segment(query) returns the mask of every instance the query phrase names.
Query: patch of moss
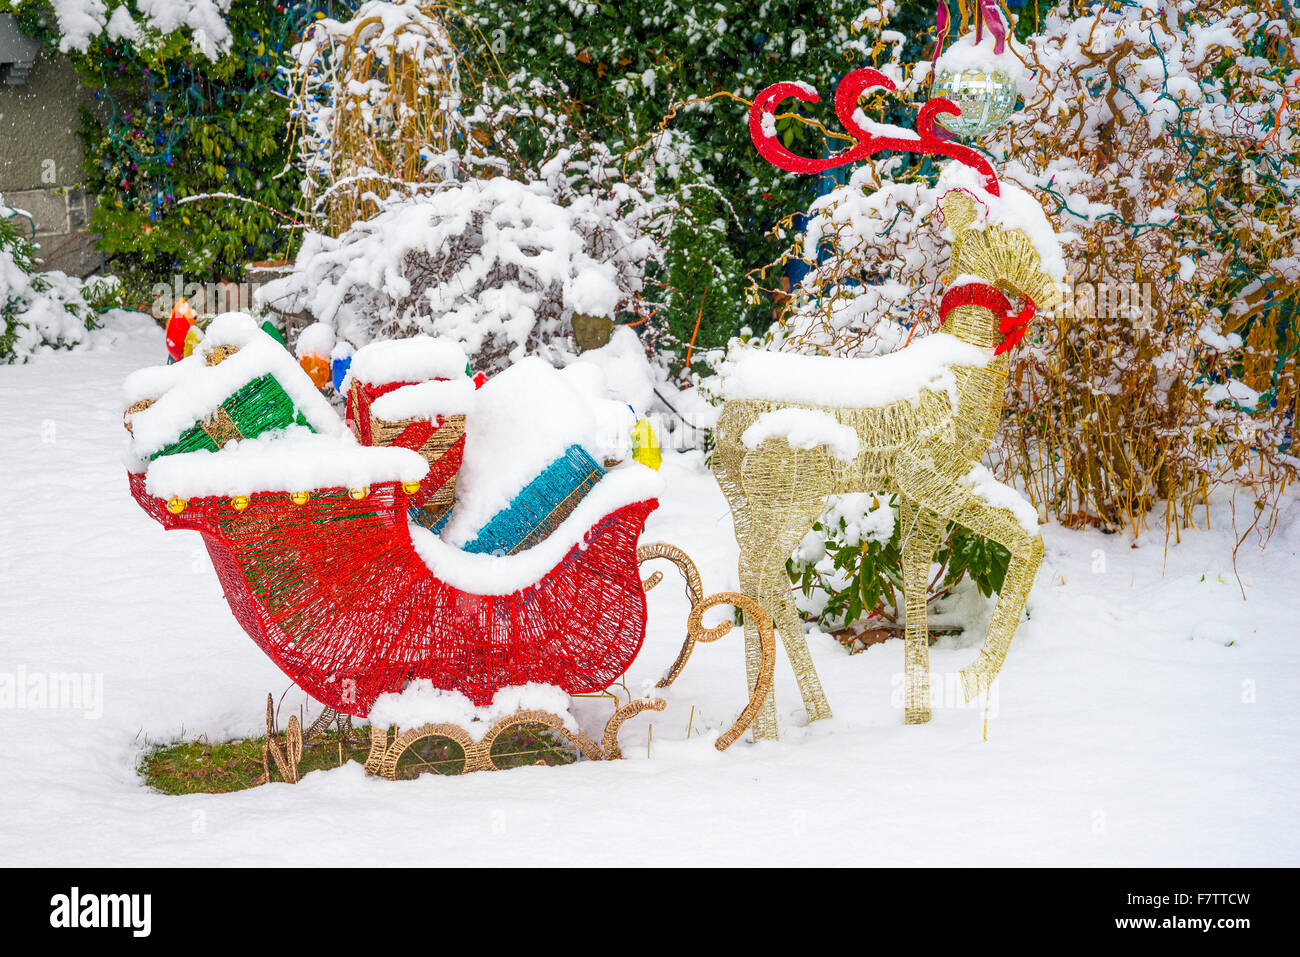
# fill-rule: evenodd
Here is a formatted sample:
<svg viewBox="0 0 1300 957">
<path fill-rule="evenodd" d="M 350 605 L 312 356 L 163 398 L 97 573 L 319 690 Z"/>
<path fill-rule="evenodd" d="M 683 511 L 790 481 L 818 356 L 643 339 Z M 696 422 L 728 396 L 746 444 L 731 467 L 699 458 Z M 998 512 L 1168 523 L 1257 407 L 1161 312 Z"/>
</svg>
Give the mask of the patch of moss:
<svg viewBox="0 0 1300 957">
<path fill-rule="evenodd" d="M 226 793 L 257 786 L 263 773 L 262 756 L 264 737 L 214 743 L 204 737 L 148 746 L 136 768 L 149 787 L 163 794 Z M 511 727 L 495 741 L 492 751 L 495 762 L 501 770 L 528 765 L 563 766 L 577 760 L 575 750 L 562 738 L 542 727 Z M 427 738 L 413 744 L 398 761 L 398 779 L 411 779 L 423 773 L 460 774 L 465 756 L 460 746 L 447 738 Z M 369 750 L 369 737 L 364 728 L 361 733 L 353 733 L 351 744 L 345 744 L 336 730 L 331 729 L 304 746 L 299 775 L 340 766 L 349 760 L 364 764 Z M 272 760 L 269 772 L 273 781 L 282 780 Z"/>
</svg>

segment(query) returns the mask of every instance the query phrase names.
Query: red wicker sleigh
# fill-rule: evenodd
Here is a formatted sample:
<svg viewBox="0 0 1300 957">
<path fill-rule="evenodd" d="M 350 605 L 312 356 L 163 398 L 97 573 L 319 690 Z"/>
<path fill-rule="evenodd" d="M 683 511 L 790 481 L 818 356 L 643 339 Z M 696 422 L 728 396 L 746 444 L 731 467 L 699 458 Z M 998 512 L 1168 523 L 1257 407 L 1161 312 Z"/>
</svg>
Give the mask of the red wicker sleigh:
<svg viewBox="0 0 1300 957">
<path fill-rule="evenodd" d="M 627 505 L 602 518 L 547 575 L 531 586 L 510 595 L 481 595 L 459 590 L 436 578 L 414 550 L 406 518 L 411 499 L 397 482 L 377 485 L 358 501 L 345 488 L 314 490 L 305 504 L 295 505 L 285 493 L 255 494 L 241 512 L 225 497 L 190 500 L 180 514 L 171 514 L 165 501 L 146 492 L 144 473 L 130 474 L 131 493 L 150 516 L 167 528 L 201 532 L 233 613 L 247 634 L 307 693 L 338 712 L 364 717 L 378 694 L 400 690 L 409 679 L 429 678 L 438 687 L 461 691 L 477 704 L 488 704 L 497 689 L 536 681 L 557 686 L 572 694 L 603 690 L 624 673 L 642 647 L 646 620 L 645 596 L 637 568 L 637 541 L 648 515 L 659 504 L 653 499 Z"/>
</svg>

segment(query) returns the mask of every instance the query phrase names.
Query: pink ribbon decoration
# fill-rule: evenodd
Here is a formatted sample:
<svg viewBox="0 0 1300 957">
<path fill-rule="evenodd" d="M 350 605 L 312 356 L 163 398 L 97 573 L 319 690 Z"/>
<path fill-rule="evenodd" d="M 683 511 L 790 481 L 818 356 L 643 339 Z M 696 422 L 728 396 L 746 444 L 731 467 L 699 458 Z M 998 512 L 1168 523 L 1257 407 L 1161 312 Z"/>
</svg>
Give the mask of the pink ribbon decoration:
<svg viewBox="0 0 1300 957">
<path fill-rule="evenodd" d="M 946 0 L 939 0 L 937 11 L 937 19 L 936 44 L 932 60 L 932 77 L 935 66 L 947 39 L 950 27 L 950 17 L 947 7 Z"/>
<path fill-rule="evenodd" d="M 1000 195 L 997 177 L 991 163 L 977 151 L 953 141 L 945 141 L 935 134 L 934 119 L 939 112 L 960 116 L 960 108 L 949 98 L 933 98 L 924 104 L 916 118 L 916 138 L 873 134 L 858 123 L 855 117 L 859 98 L 865 90 L 876 88 L 895 91 L 895 83 L 874 68 L 861 68 L 850 73 L 842 79 L 835 92 L 835 112 L 842 125 L 856 141 L 855 145 L 836 155 L 817 159 L 796 155 L 780 143 L 775 133 L 775 110 L 784 99 L 791 98 L 810 103 L 819 102 L 819 95 L 806 84 L 787 82 L 773 84 L 759 93 L 750 108 L 749 125 L 752 140 L 759 154 L 778 168 L 798 173 L 812 174 L 845 165 L 887 150 L 907 151 L 946 156 L 974 169 L 983 176 L 986 191 L 995 196 Z M 765 121 L 771 124 L 770 131 L 764 129 Z"/>
<path fill-rule="evenodd" d="M 982 41 L 983 27 L 987 24 L 989 31 L 994 37 L 994 54 L 1002 54 L 1005 48 L 1006 28 L 997 0 L 976 0 L 976 41 L 977 45 Z M 946 6 L 944 6 L 944 14 L 946 19 Z"/>
</svg>

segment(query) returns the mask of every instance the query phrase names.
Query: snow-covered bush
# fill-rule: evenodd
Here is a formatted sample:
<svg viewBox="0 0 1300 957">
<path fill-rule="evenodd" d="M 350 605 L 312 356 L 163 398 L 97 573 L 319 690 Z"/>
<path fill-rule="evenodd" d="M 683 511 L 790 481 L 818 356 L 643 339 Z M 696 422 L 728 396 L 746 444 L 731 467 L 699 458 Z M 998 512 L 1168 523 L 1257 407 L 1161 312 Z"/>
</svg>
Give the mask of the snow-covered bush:
<svg viewBox="0 0 1300 957">
<path fill-rule="evenodd" d="M 571 321 L 578 314 L 607 317 L 644 315 L 648 310 L 642 299 L 648 271 L 664 258 L 662 240 L 678 207 L 675 199 L 656 196 L 651 175 L 635 165 L 625 170 L 609 149 L 576 129 L 569 116 L 551 106 L 563 97 L 538 83 L 522 88 L 507 80 L 481 83 L 464 117 L 467 136 L 439 154 L 429 146 L 429 166 L 441 169 L 443 179 L 406 184 L 383 198 L 370 194 L 377 214 L 354 222 L 339 234 L 307 232 L 292 272 L 260 290 L 259 303 L 281 312 L 308 313 L 357 347 L 373 340 L 424 333 L 455 339 L 479 368 L 492 372 L 528 354 L 543 354 L 555 361 L 574 350 Z"/>
<path fill-rule="evenodd" d="M 417 0 L 368 0 L 346 21 L 326 17 L 313 22 L 292 52 L 292 66 L 284 71 L 294 102 L 292 114 L 297 134 L 296 161 L 303 174 L 303 189 L 311 214 L 323 219 L 336 236 L 357 220 L 375 215 L 377 201 L 397 191 L 406 195 L 456 174 L 452 138 L 466 130 L 461 111 L 459 52 L 442 14 L 447 8 Z"/>
<path fill-rule="evenodd" d="M 806 535 L 787 564 L 787 572 L 800 593 L 795 600 L 800 611 L 832 633 L 851 650 L 859 650 L 861 632 L 874 628 L 897 633 L 903 626 L 901 555 L 901 524 L 896 497 L 866 492 L 832 496 L 824 513 Z M 933 605 L 952 595 L 962 581 L 969 580 L 984 598 L 1001 590 L 1011 555 L 1004 547 L 952 525 L 932 560 L 938 566 L 930 584 L 928 601 Z"/>
<path fill-rule="evenodd" d="M 530 353 L 542 352 L 568 332 L 566 321 L 577 313 L 611 317 L 640 291 L 645 260 L 654 252 L 653 244 L 617 216 L 617 202 L 588 195 L 572 196 L 566 204 L 542 181 L 528 183 L 502 177 L 446 184 L 443 190 L 386 204 L 376 217 L 356 223 L 338 238 L 314 232 L 305 239 L 293 273 L 263 289 L 264 298 L 292 311 L 307 310 L 353 344 L 423 333 L 455 339 L 480 367 L 493 371 Z"/>
<path fill-rule="evenodd" d="M 148 41 L 179 31 L 187 31 L 193 48 L 209 60 L 215 60 L 230 48 L 232 37 L 226 16 L 232 0 L 54 0 L 50 4 L 54 21 L 51 27 L 57 34 L 59 48 L 65 52 L 72 50 L 86 52 L 95 38 L 105 36 L 111 40 Z M 46 5 L 41 0 L 0 0 L 0 12 L 26 13 Z"/>
<path fill-rule="evenodd" d="M 1026 41 L 1035 77 L 1023 92 L 1027 103 L 998 147 L 1009 176 L 1036 190 L 1062 227 L 1072 230 L 1073 300 L 1013 369 L 1002 443 L 1005 470 L 1064 521 L 1136 528 L 1157 501 L 1167 502 L 1168 527 L 1190 524 L 1192 511 L 1218 483 L 1242 489 L 1263 504 L 1299 463 L 1290 455 L 1296 398 L 1296 295 L 1300 290 L 1300 223 L 1295 194 L 1300 182 L 1300 142 L 1292 118 L 1300 103 L 1296 82 L 1298 9 L 1293 0 L 1249 4 L 1148 2 L 1073 19 L 1064 4 L 1046 14 L 1041 34 Z"/>
<path fill-rule="evenodd" d="M 38 272 L 37 246 L 21 234 L 16 224 L 20 214 L 6 205 L 0 195 L 0 363 L 23 362 L 42 346 L 69 347 L 83 341 L 88 330 L 95 327 L 95 310 L 85 295 L 95 298 L 109 292 L 108 283 L 101 282 L 90 288 L 80 280 L 58 271 Z"/>
</svg>

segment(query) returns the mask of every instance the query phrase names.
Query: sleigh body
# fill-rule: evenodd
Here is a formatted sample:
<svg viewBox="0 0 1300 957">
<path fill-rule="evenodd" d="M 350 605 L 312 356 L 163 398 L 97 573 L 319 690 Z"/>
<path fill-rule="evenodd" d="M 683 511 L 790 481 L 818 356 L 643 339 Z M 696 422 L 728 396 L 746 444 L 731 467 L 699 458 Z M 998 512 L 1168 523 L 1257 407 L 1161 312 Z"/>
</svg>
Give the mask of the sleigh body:
<svg viewBox="0 0 1300 957">
<path fill-rule="evenodd" d="M 637 541 L 655 499 L 627 504 L 601 517 L 552 569 L 533 584 L 505 594 L 481 594 L 460 589 L 436 577 L 415 549 L 407 519 L 408 496 L 397 482 L 376 486 L 358 501 L 345 488 L 316 490 L 299 506 L 286 494 L 257 494 L 239 511 L 224 497 L 190 500 L 181 514 L 172 514 L 165 501 L 146 492 L 143 473 L 130 475 L 132 493 L 143 509 L 166 528 L 200 531 L 235 618 L 247 634 L 294 681 L 317 700 L 341 713 L 364 716 L 377 695 L 401 689 L 410 679 L 427 678 L 437 687 L 460 691 L 479 704 L 489 703 L 496 689 L 538 681 L 577 694 L 602 690 L 624 673 L 641 648 L 645 632 L 645 596 L 637 570 Z"/>
</svg>

